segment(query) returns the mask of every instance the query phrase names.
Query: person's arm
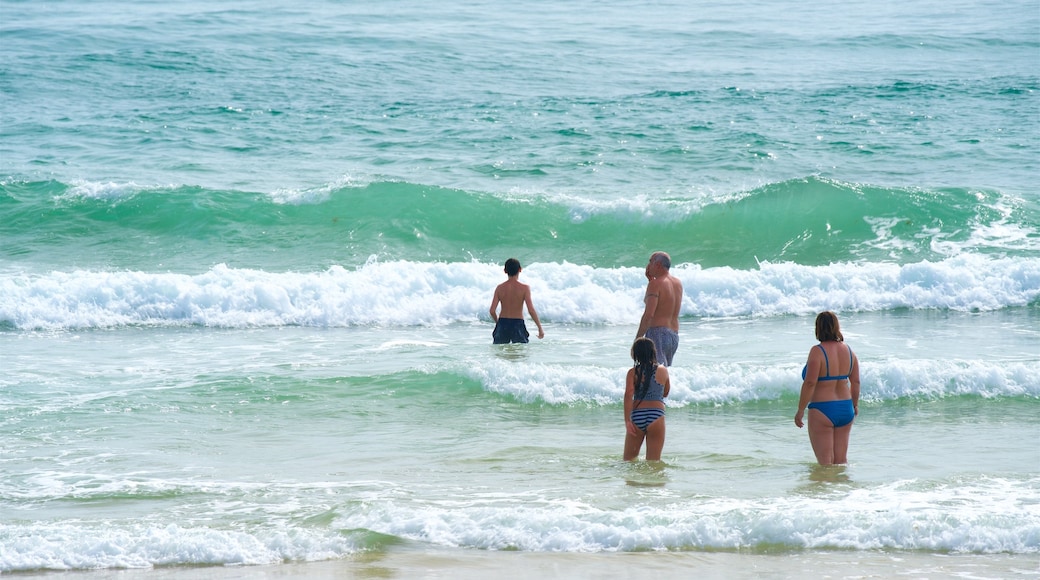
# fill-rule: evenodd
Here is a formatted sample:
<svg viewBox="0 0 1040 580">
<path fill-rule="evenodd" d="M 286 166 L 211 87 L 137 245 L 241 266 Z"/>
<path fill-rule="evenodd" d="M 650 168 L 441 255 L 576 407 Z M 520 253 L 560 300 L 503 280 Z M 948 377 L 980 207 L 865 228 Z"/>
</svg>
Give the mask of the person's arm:
<svg viewBox="0 0 1040 580">
<path fill-rule="evenodd" d="M 497 324 L 498 320 L 497 310 L 500 302 L 499 290 L 497 287 L 494 293 L 493 298 L 489 311 L 492 320 Z"/>
<path fill-rule="evenodd" d="M 639 431 L 631 420 L 631 414 L 633 406 L 634 388 L 634 368 L 629 368 L 626 378 L 626 386 L 624 398 L 624 418 L 627 432 L 635 436 L 639 436 Z"/>
<path fill-rule="evenodd" d="M 544 337 L 544 332 L 537 313 L 533 305 L 530 289 L 528 288 L 525 298 L 526 307 L 537 327 L 538 331 L 538 338 L 541 339 Z"/>
<path fill-rule="evenodd" d="M 638 327 L 636 338 L 644 336 L 649 327 L 651 321 L 657 308 L 660 296 L 659 286 L 656 279 L 649 281 L 644 299 L 645 307 Z"/>
<path fill-rule="evenodd" d="M 860 395 L 860 382 L 858 358 L 854 353 L 853 355 L 853 362 L 849 377 L 852 400 L 854 408 L 854 414 L 858 417 L 858 406 Z"/>
<path fill-rule="evenodd" d="M 802 383 L 799 401 L 797 411 L 794 417 L 794 422 L 797 427 L 802 428 L 804 424 L 803 417 L 807 406 L 811 401 L 819 375 L 819 368 L 821 360 L 820 350 L 814 347 L 810 351 L 807 362 L 806 375 Z"/>
</svg>

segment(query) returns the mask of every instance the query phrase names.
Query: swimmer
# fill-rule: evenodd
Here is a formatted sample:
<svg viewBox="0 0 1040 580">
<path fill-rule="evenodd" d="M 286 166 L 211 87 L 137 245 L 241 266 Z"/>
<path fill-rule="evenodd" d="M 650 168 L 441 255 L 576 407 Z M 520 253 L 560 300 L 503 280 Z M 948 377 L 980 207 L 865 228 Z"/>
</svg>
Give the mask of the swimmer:
<svg viewBox="0 0 1040 580">
<path fill-rule="evenodd" d="M 797 411 L 794 417 L 794 424 L 802 429 L 804 412 L 808 409 L 808 431 L 811 444 L 819 465 L 846 464 L 852 424 L 858 414 L 860 383 L 858 359 L 849 346 L 845 344 L 837 316 L 833 312 L 827 311 L 817 315 L 815 326 L 815 336 L 821 342 L 810 350 L 807 363 L 802 372 L 803 380 Z"/>
<path fill-rule="evenodd" d="M 529 343 L 529 333 L 526 327 L 523 310 L 525 305 L 538 329 L 538 338 L 543 339 L 544 331 L 532 302 L 530 286 L 519 282 L 518 278 L 522 269 L 519 261 L 515 258 L 510 258 L 505 262 L 504 269 L 508 279 L 496 287 L 489 311 L 492 319 L 496 324 L 493 333 L 493 344 L 522 343 Z"/>
<path fill-rule="evenodd" d="M 679 317 L 683 294 L 683 286 L 679 279 L 670 275 L 671 260 L 667 253 L 658 251 L 651 255 L 645 270 L 648 283 L 644 297 L 644 311 L 636 334 L 637 338 L 645 336 L 653 341 L 656 349 L 656 360 L 666 366 L 671 366 L 673 358 L 678 346 Z"/>
<path fill-rule="evenodd" d="M 667 367 L 657 364 L 655 344 L 645 336 L 636 339 L 631 348 L 631 355 L 635 364 L 627 371 L 624 401 L 624 412 L 626 427 L 626 434 L 623 457 L 627 461 L 637 459 L 644 440 L 647 444 L 646 461 L 660 461 L 665 438 L 665 400 L 670 390 L 670 380 Z"/>
</svg>

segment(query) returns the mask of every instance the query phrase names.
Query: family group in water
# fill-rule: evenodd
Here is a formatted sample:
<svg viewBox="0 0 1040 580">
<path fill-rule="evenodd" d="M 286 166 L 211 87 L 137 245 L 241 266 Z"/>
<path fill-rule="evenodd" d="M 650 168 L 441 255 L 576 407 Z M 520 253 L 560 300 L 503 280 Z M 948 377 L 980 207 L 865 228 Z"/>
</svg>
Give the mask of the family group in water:
<svg viewBox="0 0 1040 580">
<path fill-rule="evenodd" d="M 645 272 L 648 282 L 644 297 L 644 309 L 631 351 L 634 364 L 627 372 L 624 405 L 626 435 L 623 456 L 625 460 L 636 460 L 645 440 L 647 461 L 659 461 L 665 441 L 665 401 L 671 389 L 668 370 L 678 346 L 679 317 L 683 294 L 682 282 L 670 274 L 671 260 L 667 253 L 658 251 L 650 256 Z M 810 443 L 820 465 L 845 464 L 853 420 L 857 416 L 860 391 L 859 365 L 857 357 L 844 340 L 836 313 L 824 311 L 815 318 L 815 337 L 820 342 L 811 349 L 802 372 L 803 381 L 794 422 L 801 429 L 807 424 Z M 522 267 L 517 259 L 511 258 L 505 262 L 506 281 L 496 287 L 489 312 L 494 323 L 493 340 L 494 344 L 527 343 L 530 336 L 525 324 L 524 307 L 538 328 L 538 339 L 544 338 L 544 330 L 534 307 L 529 286 L 518 281 Z"/>
</svg>

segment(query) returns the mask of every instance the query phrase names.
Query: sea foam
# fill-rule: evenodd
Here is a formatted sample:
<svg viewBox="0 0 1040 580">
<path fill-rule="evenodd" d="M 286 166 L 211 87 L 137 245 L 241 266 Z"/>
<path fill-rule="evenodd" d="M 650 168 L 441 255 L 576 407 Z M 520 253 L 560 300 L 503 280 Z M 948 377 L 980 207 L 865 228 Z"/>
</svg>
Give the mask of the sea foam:
<svg viewBox="0 0 1040 580">
<path fill-rule="evenodd" d="M 321 272 L 271 272 L 218 265 L 198 275 L 133 271 L 65 271 L 0 274 L 0 323 L 20 329 L 104 328 L 131 325 L 197 325 L 228 328 L 288 325 L 330 327 L 365 325 L 386 326 L 433 326 L 486 320 L 492 289 L 504 279 L 500 266 L 475 262 L 382 262 L 374 260 L 354 270 L 335 266 Z M 761 263 L 757 269 L 703 268 L 694 264 L 678 264 L 672 271 L 685 285 L 682 317 L 719 317 L 807 315 L 826 309 L 841 311 L 877 311 L 897 309 L 930 309 L 964 311 L 989 311 L 1034 304 L 1040 299 L 1040 259 L 962 255 L 939 262 L 922 262 L 904 265 L 839 263 L 826 266 L 806 266 L 790 263 Z M 597 268 L 563 262 L 527 264 L 520 279 L 531 285 L 536 306 L 544 321 L 580 324 L 622 324 L 639 318 L 646 281 L 641 268 Z"/>
<path fill-rule="evenodd" d="M 1038 362 L 937 360 L 867 361 L 860 374 L 862 387 L 861 400 L 867 404 L 902 399 L 932 400 L 960 396 L 1040 398 L 1040 383 L 1037 379 Z M 626 368 L 588 365 L 512 364 L 502 361 L 470 361 L 457 373 L 480 381 L 487 391 L 511 397 L 526 403 L 618 405 L 624 396 Z M 687 364 L 670 368 L 671 391 L 668 397 L 668 407 L 679 408 L 691 405 L 719 406 L 762 401 L 776 401 L 797 396 L 801 386 L 800 365 L 722 363 L 718 364 Z"/>
<path fill-rule="evenodd" d="M 171 565 L 249 565 L 342 558 L 365 550 L 365 534 L 381 534 L 445 547 L 546 552 L 622 552 L 656 550 L 804 550 L 808 549 L 919 550 L 958 553 L 1040 554 L 1040 482 L 983 476 L 954 485 L 908 480 L 857 488 L 820 496 L 813 494 L 751 500 L 704 497 L 681 499 L 664 506 L 635 505 L 619 510 L 604 510 L 577 500 L 541 498 L 536 493 L 510 497 L 496 493 L 472 494 L 465 499 L 436 501 L 403 501 L 392 491 L 335 507 L 327 525 L 288 525 L 252 526 L 242 530 L 213 528 L 202 523 L 158 524 L 136 521 L 112 521 L 102 526 L 72 522 L 0 525 L 0 571 L 142 568 Z"/>
</svg>

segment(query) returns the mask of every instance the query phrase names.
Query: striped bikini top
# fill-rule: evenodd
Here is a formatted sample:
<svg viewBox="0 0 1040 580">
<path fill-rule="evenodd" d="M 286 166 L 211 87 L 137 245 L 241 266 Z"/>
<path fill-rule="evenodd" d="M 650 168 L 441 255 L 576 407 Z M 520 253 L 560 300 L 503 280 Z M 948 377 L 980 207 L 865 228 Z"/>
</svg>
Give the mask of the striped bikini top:
<svg viewBox="0 0 1040 580">
<path fill-rule="evenodd" d="M 817 381 L 836 380 L 848 380 L 849 374 L 832 376 L 829 375 L 829 360 L 826 351 L 822 345 L 816 345 L 823 353 L 825 360 L 825 364 L 828 375 L 818 377 Z M 851 348 L 846 345 L 849 351 L 850 361 L 849 373 L 852 369 L 853 359 L 853 354 Z M 807 372 L 807 365 L 803 367 L 802 374 L 803 381 L 805 379 Z"/>
<path fill-rule="evenodd" d="M 664 401 L 664 386 L 656 380 L 656 368 L 655 366 L 654 373 L 650 376 L 649 387 L 646 394 L 641 398 L 634 395 L 633 400 L 650 401 Z M 636 390 L 638 391 L 638 385 Z"/>
</svg>

